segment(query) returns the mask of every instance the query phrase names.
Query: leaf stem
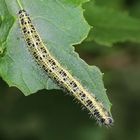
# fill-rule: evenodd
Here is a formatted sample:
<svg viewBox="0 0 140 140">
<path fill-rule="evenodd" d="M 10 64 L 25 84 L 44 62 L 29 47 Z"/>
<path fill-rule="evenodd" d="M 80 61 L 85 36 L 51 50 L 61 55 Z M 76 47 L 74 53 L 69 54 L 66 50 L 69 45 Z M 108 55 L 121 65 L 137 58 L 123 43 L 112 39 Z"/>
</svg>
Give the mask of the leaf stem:
<svg viewBox="0 0 140 140">
<path fill-rule="evenodd" d="M 20 0 L 17 0 L 17 2 L 21 10 L 23 10 L 23 7 Z"/>
</svg>

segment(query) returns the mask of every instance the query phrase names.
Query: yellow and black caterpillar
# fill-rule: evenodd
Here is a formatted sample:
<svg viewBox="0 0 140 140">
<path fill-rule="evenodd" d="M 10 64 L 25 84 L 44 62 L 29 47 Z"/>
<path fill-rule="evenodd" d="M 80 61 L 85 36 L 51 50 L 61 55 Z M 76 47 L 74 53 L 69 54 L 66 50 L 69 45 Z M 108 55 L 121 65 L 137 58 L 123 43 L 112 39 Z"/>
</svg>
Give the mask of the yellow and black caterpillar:
<svg viewBox="0 0 140 140">
<path fill-rule="evenodd" d="M 49 77 L 60 87 L 64 90 L 66 91 L 76 98 L 83 106 L 89 110 L 90 114 L 92 114 L 99 123 L 99 124 L 103 124 L 107 126 L 110 126 L 113 122 L 113 120 L 109 112 L 105 109 L 103 105 L 93 94 L 88 92 L 88 90 L 83 87 L 80 82 L 76 79 L 56 60 L 54 56 L 52 56 L 45 45 L 44 44 L 36 30 L 29 16 L 25 10 L 20 5 L 21 9 L 18 14 L 20 26 L 21 29 L 25 40 L 27 44 L 29 52 L 31 53 L 35 60 L 38 64 L 40 66 L 44 69 Z"/>
</svg>

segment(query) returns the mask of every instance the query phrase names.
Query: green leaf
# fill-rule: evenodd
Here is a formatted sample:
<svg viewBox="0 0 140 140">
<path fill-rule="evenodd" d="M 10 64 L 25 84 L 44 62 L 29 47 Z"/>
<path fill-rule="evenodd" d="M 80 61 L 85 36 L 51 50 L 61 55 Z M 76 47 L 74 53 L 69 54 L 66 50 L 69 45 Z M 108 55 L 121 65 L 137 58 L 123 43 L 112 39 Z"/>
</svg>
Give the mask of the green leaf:
<svg viewBox="0 0 140 140">
<path fill-rule="evenodd" d="M 125 0 L 97 0 L 95 1 L 98 6 L 102 6 L 110 8 L 121 9 L 123 7 L 124 1 Z M 95 0 L 90 0 L 93 1 Z"/>
<path fill-rule="evenodd" d="M 74 46 L 73 48 L 72 45 L 80 43 L 87 37 L 90 28 L 83 16 L 83 10 L 80 5 L 87 0 L 81 0 L 77 4 L 78 0 L 74 1 L 54 0 L 56 1 L 48 0 L 40 1 L 36 0 L 32 1 L 33 0 L 24 0 L 23 3 L 24 7 L 30 15 L 33 20 L 34 25 L 36 26 L 37 30 L 41 36 L 41 37 L 51 53 L 59 62 L 62 66 L 68 70 L 74 77 L 80 81 L 83 86 L 84 86 L 90 91 L 97 96 L 98 99 L 102 101 L 108 111 L 110 111 L 110 103 L 106 95 L 106 91 L 105 90 L 102 79 L 102 74 L 98 68 L 94 66 L 90 66 L 85 63 L 74 50 Z M 16 1 L 6 0 L 8 8 L 11 14 L 15 16 L 16 20 L 13 25 L 9 32 L 5 46 L 6 48 L 6 52 L 4 56 L 0 60 L 0 74 L 5 81 L 11 86 L 15 86 L 19 88 L 25 95 L 29 95 L 38 91 L 42 89 L 59 89 L 47 76 L 38 66 L 30 55 L 24 40 L 19 29 L 16 12 L 18 12 L 19 8 Z"/>
<path fill-rule="evenodd" d="M 9 31 L 11 27 L 13 24 L 14 20 L 12 16 L 10 15 L 6 6 L 6 4 L 4 0 L 0 0 L 0 57 L 4 52 L 4 50 L 5 48 L 3 44 L 4 44 L 9 33 Z"/>
<path fill-rule="evenodd" d="M 78 6 L 85 2 L 88 2 L 90 0 L 60 0 L 61 2 L 75 6 Z"/>
<path fill-rule="evenodd" d="M 123 13 L 106 7 L 98 6 L 91 2 L 92 3 L 88 3 L 85 7 L 86 10 L 85 15 L 90 25 L 94 26 L 93 27 L 87 40 L 91 41 L 93 40 L 102 45 L 111 46 L 114 44 L 112 43 L 129 41 L 138 42 L 139 44 L 140 40 L 140 20 L 130 17 L 127 13 Z"/>
</svg>

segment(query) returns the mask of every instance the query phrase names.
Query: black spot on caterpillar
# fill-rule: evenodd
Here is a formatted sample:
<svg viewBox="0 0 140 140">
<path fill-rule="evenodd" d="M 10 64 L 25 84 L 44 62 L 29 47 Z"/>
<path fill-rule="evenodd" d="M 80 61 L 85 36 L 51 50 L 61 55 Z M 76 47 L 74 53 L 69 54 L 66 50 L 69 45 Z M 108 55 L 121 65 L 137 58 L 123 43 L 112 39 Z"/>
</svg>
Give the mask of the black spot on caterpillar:
<svg viewBox="0 0 140 140">
<path fill-rule="evenodd" d="M 44 44 L 34 26 L 29 16 L 25 10 L 24 10 L 18 0 L 19 5 L 21 8 L 21 9 L 18 14 L 20 26 L 21 29 L 25 40 L 27 44 L 29 52 L 31 53 L 38 65 L 42 67 L 42 68 L 53 81 L 60 87 L 65 91 L 66 91 L 76 98 L 83 106 L 89 110 L 90 114 L 92 114 L 99 123 L 99 124 L 103 124 L 107 126 L 110 126 L 113 122 L 113 120 L 110 114 L 104 107 L 102 103 L 91 93 L 76 79 L 61 65 L 49 51 L 45 45 Z"/>
</svg>

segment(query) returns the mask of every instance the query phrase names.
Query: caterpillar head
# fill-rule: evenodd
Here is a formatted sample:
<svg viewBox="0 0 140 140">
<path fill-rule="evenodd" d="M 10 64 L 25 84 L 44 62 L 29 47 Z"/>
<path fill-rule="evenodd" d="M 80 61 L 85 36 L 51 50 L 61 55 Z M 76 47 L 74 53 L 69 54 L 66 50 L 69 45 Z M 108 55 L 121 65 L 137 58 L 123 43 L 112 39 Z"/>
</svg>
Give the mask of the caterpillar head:
<svg viewBox="0 0 140 140">
<path fill-rule="evenodd" d="M 27 12 L 23 9 L 21 10 L 20 10 L 18 14 L 19 14 Z"/>
</svg>

